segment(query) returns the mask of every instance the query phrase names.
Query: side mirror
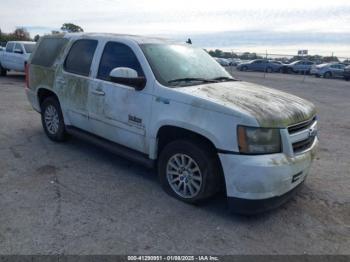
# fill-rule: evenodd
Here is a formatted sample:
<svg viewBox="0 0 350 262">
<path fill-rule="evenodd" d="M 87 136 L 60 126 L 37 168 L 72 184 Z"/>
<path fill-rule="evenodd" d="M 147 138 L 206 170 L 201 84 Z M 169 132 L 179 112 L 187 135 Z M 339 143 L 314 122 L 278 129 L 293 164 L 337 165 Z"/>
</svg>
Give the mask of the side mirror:
<svg viewBox="0 0 350 262">
<path fill-rule="evenodd" d="M 145 87 L 146 83 L 146 78 L 144 77 L 139 77 L 137 71 L 133 69 L 124 67 L 119 67 L 114 69 L 110 72 L 110 73 L 109 77 L 112 82 L 121 84 L 133 87 L 137 90 L 141 90 Z"/>
<path fill-rule="evenodd" d="M 23 51 L 19 49 L 14 49 L 14 53 L 21 54 L 23 54 Z"/>
</svg>

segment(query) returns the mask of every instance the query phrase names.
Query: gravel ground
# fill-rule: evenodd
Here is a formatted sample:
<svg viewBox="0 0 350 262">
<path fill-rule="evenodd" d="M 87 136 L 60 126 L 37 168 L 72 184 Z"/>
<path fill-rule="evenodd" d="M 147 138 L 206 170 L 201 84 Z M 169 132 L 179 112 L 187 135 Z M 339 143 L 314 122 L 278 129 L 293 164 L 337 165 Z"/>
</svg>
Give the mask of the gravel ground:
<svg viewBox="0 0 350 262">
<path fill-rule="evenodd" d="M 73 139 L 63 144 L 52 143 L 43 133 L 39 115 L 31 109 L 24 92 L 24 76 L 14 75 L 0 77 L 0 254 L 209 254 L 350 254 L 350 83 L 342 80 L 327 80 L 308 77 L 302 82 L 303 76 L 269 74 L 265 79 L 261 73 L 240 73 L 235 71 L 234 75 L 241 79 L 284 90 L 310 100 L 315 103 L 319 111 L 320 125 L 320 152 L 314 163 L 305 185 L 294 199 L 275 211 L 252 217 L 236 216 L 227 212 L 225 198 L 219 195 L 202 206 L 194 207 L 175 200 L 164 193 L 159 185 L 154 171 L 146 169 L 79 140 Z"/>
</svg>

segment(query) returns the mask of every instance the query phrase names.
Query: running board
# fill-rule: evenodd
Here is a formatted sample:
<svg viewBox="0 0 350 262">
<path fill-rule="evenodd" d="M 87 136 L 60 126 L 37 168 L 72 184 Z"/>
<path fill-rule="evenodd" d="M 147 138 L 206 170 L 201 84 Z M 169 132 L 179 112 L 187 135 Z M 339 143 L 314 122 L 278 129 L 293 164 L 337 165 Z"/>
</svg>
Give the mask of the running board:
<svg viewBox="0 0 350 262">
<path fill-rule="evenodd" d="M 95 135 L 75 127 L 71 126 L 66 126 L 66 130 L 68 134 L 86 141 L 101 147 L 111 152 L 129 160 L 136 162 L 140 164 L 149 168 L 153 168 L 155 163 L 154 160 L 149 159 L 147 155 L 137 151 L 118 144 Z"/>
</svg>

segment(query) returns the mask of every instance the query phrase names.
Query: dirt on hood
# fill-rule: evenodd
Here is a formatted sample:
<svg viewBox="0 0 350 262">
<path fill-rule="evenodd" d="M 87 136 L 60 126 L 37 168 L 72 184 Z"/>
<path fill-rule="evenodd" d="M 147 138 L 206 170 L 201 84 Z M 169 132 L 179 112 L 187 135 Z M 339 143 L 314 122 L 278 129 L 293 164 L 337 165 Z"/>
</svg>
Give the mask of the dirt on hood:
<svg viewBox="0 0 350 262">
<path fill-rule="evenodd" d="M 310 102 L 306 100 L 290 94 L 255 84 L 238 81 L 236 82 L 227 82 L 203 85 L 181 88 L 181 92 L 187 93 L 228 107 L 243 113 L 247 113 L 253 116 L 257 120 L 261 127 L 275 127 L 284 128 L 289 126 L 312 118 L 316 113 L 315 106 Z"/>
</svg>

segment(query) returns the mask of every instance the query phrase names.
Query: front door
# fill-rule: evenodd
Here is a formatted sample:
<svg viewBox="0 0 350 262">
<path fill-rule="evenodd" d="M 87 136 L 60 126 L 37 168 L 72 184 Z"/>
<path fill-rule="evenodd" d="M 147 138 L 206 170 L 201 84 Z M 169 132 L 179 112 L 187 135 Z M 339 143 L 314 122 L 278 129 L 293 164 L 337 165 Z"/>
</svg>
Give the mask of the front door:
<svg viewBox="0 0 350 262">
<path fill-rule="evenodd" d="M 148 146 L 146 136 L 147 125 L 151 115 L 151 107 L 152 97 L 149 91 L 153 84 L 147 82 L 145 89 L 136 92 L 135 88 L 125 85 L 111 82 L 109 76 L 110 72 L 115 68 L 122 67 L 127 67 L 136 70 L 139 76 L 145 76 L 142 68 L 137 57 L 131 47 L 125 44 L 111 41 L 106 43 L 101 58 L 95 81 L 90 87 L 89 104 L 89 116 L 93 129 L 93 133 L 112 141 L 144 153 L 148 153 Z"/>
</svg>

